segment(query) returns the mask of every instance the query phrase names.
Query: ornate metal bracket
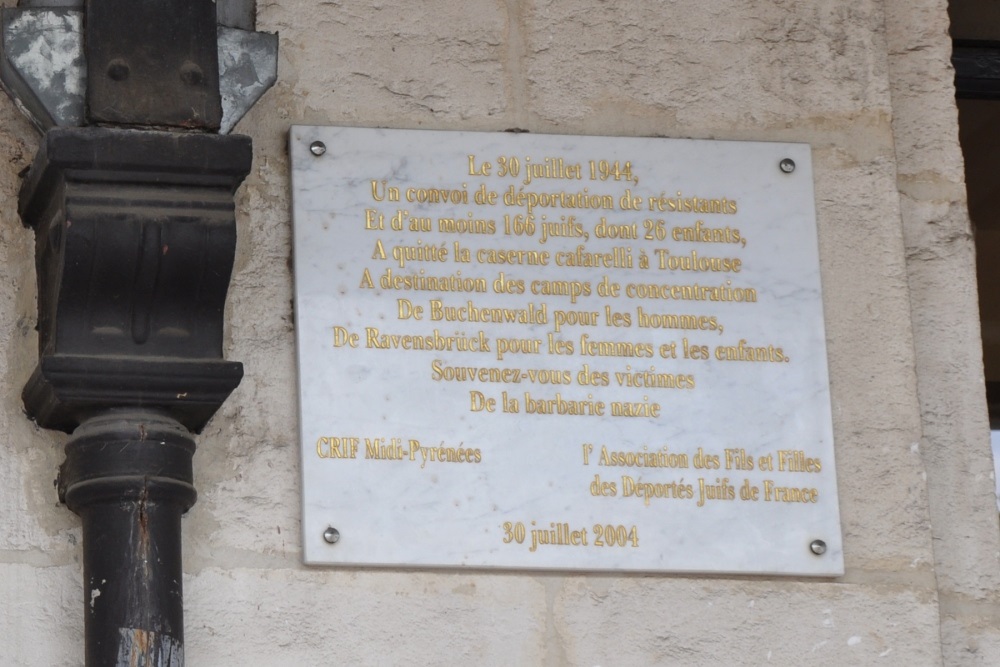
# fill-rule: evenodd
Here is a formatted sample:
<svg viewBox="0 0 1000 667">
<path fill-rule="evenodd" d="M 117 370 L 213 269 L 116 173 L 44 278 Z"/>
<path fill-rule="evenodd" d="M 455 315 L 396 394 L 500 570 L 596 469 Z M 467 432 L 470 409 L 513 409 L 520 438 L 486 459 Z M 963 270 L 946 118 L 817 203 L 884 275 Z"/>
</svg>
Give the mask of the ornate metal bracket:
<svg viewBox="0 0 1000 667">
<path fill-rule="evenodd" d="M 35 230 L 38 291 L 39 363 L 22 393 L 27 413 L 43 427 L 72 432 L 58 481 L 60 499 L 82 518 L 87 666 L 182 665 L 184 655 L 180 518 L 196 501 L 192 472 L 193 434 L 199 432 L 242 378 L 242 364 L 223 359 L 224 308 L 236 245 L 234 192 L 251 169 L 251 139 L 225 135 L 276 78 L 277 36 L 252 31 L 253 0 L 22 0 L 19 7 L 2 9 L 0 81 L 45 137 L 21 190 L 18 208 L 24 223 Z"/>
<path fill-rule="evenodd" d="M 251 143 L 248 137 L 135 131 L 98 128 L 67 128 L 48 132 L 21 191 L 21 219 L 36 230 L 36 262 L 39 290 L 39 364 L 23 394 L 28 413 L 44 427 L 69 431 L 89 416 L 112 407 L 156 408 L 197 433 L 243 377 L 241 364 L 222 359 L 224 305 L 235 252 L 236 232 L 233 193 L 251 167 Z"/>
</svg>

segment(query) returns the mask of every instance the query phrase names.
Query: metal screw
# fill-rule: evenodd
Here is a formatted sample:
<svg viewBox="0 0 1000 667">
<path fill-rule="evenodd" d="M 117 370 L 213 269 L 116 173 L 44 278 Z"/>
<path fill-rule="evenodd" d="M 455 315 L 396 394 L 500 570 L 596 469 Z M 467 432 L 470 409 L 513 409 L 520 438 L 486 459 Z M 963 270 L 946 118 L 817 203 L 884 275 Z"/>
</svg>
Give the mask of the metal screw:
<svg viewBox="0 0 1000 667">
<path fill-rule="evenodd" d="M 810 545 L 810 550 L 816 555 L 822 555 L 826 552 L 827 548 L 826 543 L 822 540 L 817 540 L 813 541 Z"/>
<path fill-rule="evenodd" d="M 188 60 L 183 63 L 180 69 L 180 78 L 188 85 L 194 87 L 205 85 L 205 77 L 201 68 L 194 62 Z"/>
<path fill-rule="evenodd" d="M 335 528 L 331 526 L 326 529 L 323 534 L 323 537 L 326 542 L 330 544 L 336 544 L 340 539 L 340 535 L 339 531 Z"/>
<path fill-rule="evenodd" d="M 794 172 L 796 166 L 794 161 L 789 158 L 785 158 L 780 161 L 779 166 L 780 170 L 784 173 L 788 174 Z"/>
<path fill-rule="evenodd" d="M 324 143 L 320 141 L 314 141 L 310 146 L 310 152 L 315 156 L 322 156 L 326 151 L 326 147 Z"/>
<path fill-rule="evenodd" d="M 123 81 L 129 77 L 130 72 L 130 68 L 127 62 L 120 58 L 115 58 L 108 63 L 106 71 L 108 77 L 114 81 Z"/>
</svg>

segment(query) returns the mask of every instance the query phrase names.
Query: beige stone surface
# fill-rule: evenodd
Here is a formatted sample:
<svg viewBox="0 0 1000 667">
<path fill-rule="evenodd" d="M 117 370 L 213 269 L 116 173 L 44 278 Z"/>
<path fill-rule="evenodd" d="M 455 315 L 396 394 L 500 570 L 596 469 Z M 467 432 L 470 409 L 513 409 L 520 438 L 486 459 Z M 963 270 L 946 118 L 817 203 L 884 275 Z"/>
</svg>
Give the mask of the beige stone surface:
<svg viewBox="0 0 1000 667">
<path fill-rule="evenodd" d="M 582 577 L 342 572 L 304 573 L 211 568 L 187 579 L 189 659 L 196 664 L 239 665 L 233 646 L 262 666 L 312 663 L 317 660 L 341 664 L 642 665 L 795 664 L 806 657 L 821 665 L 937 665 L 937 614 L 932 595 L 897 586 L 863 586 L 820 583 L 645 578 Z"/>
<path fill-rule="evenodd" d="M 713 580 L 650 581 L 640 578 L 623 580 L 567 580 L 556 599 L 557 631 L 565 646 L 565 654 L 549 664 L 592 665 L 729 665 L 926 665 L 939 664 L 936 608 L 932 595 L 904 586 L 857 586 L 808 583 Z"/>
<path fill-rule="evenodd" d="M 544 584 L 526 577 L 386 572 L 211 568 L 186 579 L 186 595 L 191 609 L 186 616 L 188 653 L 192 665 L 241 665 L 251 656 L 253 665 L 270 666 L 321 664 L 368 665 L 406 665 L 543 664 L 547 609 Z"/>
<path fill-rule="evenodd" d="M 880 2 L 802 4 L 787 0 L 757 3 L 736 3 L 725 0 L 682 0 L 665 7 L 658 2 L 595 3 L 584 0 L 530 2 L 518 4 L 525 30 L 525 53 L 520 62 L 528 82 L 530 107 L 544 125 L 569 129 L 582 124 L 594 133 L 639 133 L 669 136 L 697 136 L 732 137 L 736 131 L 752 129 L 759 139 L 761 129 L 814 118 L 830 120 L 866 109 L 887 108 L 883 39 L 868 28 L 881 20 Z"/>
<path fill-rule="evenodd" d="M 0 598 L 3 602 L 0 618 L 0 663 L 8 667 L 71 667 L 84 664 L 82 647 L 85 606 L 83 598 L 83 584 L 80 568 L 72 565 L 55 567 L 29 563 L 14 565 L 0 561 Z"/>
<path fill-rule="evenodd" d="M 502 2 L 490 1 L 411 3 L 398 1 L 326 4 L 305 0 L 258 3 L 258 29 L 279 32 L 282 46 L 278 89 L 291 97 L 285 101 L 288 117 L 295 122 L 372 126 L 441 127 L 458 122 L 503 129 L 489 120 L 505 112 L 510 100 L 505 86 L 507 17 Z"/>
<path fill-rule="evenodd" d="M 941 0 L 912 4 L 887 0 L 886 25 L 899 188 L 912 309 L 912 322 L 922 426 L 921 452 L 927 469 L 929 507 L 942 620 L 942 653 L 947 664 L 989 664 L 1000 659 L 997 649 L 1000 633 L 987 620 L 996 617 L 1000 583 L 998 517 L 993 501 L 995 484 L 989 447 L 979 324 L 970 314 L 978 312 L 973 238 L 965 205 L 961 153 L 956 138 L 958 134 L 945 17 L 947 2 Z"/>
<path fill-rule="evenodd" d="M 245 364 L 245 380 L 199 437 L 194 467 L 200 501 L 183 520 L 188 665 L 429 664 L 454 665 L 707 665 L 711 664 L 926 665 L 1000 664 L 1000 539 L 986 436 L 974 276 L 952 94 L 944 0 L 795 2 L 538 0 L 316 2 L 312 0 L 258 0 L 260 30 L 280 31 L 279 81 L 236 128 L 254 139 L 254 167 L 237 196 L 239 239 L 227 314 L 226 355 Z M 311 569 L 300 565 L 300 508 L 287 131 L 293 123 L 448 129 L 798 141 L 812 145 L 846 572 L 842 579 L 725 578 Z M 15 216 L 19 173 L 30 161 L 38 141 L 7 99 L 0 102 L 0 435 L 0 665 L 80 665 L 83 615 L 79 519 L 58 504 L 52 484 L 66 436 L 39 430 L 22 416 L 19 394 L 35 363 L 33 236 Z"/>
</svg>

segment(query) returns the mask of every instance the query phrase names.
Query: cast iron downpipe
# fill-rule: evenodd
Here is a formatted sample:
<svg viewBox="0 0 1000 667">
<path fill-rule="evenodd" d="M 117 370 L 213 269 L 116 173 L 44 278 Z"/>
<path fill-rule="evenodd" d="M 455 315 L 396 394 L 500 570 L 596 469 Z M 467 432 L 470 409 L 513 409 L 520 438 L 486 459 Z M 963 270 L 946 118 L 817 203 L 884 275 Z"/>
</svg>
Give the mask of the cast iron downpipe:
<svg viewBox="0 0 1000 667">
<path fill-rule="evenodd" d="M 82 518 L 87 666 L 140 665 L 179 667 L 184 661 L 180 516 L 196 502 L 192 474 L 193 437 L 242 379 L 242 365 L 222 359 L 223 308 L 234 256 L 236 235 L 233 193 L 250 167 L 251 147 L 247 137 L 70 127 L 48 131 L 21 193 L 21 218 L 35 230 L 39 299 L 39 364 L 22 393 L 27 411 L 43 426 L 72 432 L 59 477 L 60 498 Z"/>
<path fill-rule="evenodd" d="M 184 648 L 182 592 L 181 515 L 195 503 L 191 460 L 196 446 L 191 436 L 176 420 L 149 411 L 113 410 L 88 420 L 74 431 L 60 475 L 60 492 L 68 507 L 81 516 L 83 528 L 83 566 L 86 609 L 86 665 L 182 665 Z"/>
<path fill-rule="evenodd" d="M 184 658 L 181 540 L 181 517 L 196 501 L 192 469 L 195 437 L 242 379 L 242 364 L 223 359 L 223 313 L 236 247 L 235 192 L 251 167 L 252 147 L 248 137 L 217 134 L 222 118 L 216 0 L 89 0 L 42 10 L 35 1 L 4 11 L 4 86 L 31 91 L 31 78 L 16 76 L 11 25 L 41 26 L 38 39 L 50 39 L 57 25 L 63 41 L 81 40 L 86 69 L 85 114 L 61 113 L 51 90 L 34 90 L 35 122 L 46 131 L 18 198 L 22 222 L 34 229 L 38 295 L 39 362 L 22 394 L 27 412 L 41 426 L 71 433 L 58 480 L 59 496 L 82 520 L 86 666 L 181 667 Z M 241 44 L 276 43 L 276 36 L 231 29 L 228 36 Z M 86 118 L 81 126 L 59 127 L 58 118 Z"/>
</svg>

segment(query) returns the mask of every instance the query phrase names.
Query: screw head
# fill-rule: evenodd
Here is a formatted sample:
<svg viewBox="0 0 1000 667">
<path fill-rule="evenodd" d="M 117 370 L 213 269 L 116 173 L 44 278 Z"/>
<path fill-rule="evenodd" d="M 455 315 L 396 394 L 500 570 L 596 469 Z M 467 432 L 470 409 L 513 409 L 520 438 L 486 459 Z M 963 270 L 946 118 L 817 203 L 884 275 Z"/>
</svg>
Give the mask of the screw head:
<svg viewBox="0 0 1000 667">
<path fill-rule="evenodd" d="M 118 82 L 126 80 L 130 74 L 130 68 L 127 62 L 124 59 L 118 58 L 110 60 L 107 66 L 106 71 L 107 76 L 112 80 Z"/>
<path fill-rule="evenodd" d="M 182 65 L 179 71 L 180 77 L 183 82 L 188 85 L 194 87 L 202 86 L 206 84 L 204 73 L 199 65 L 187 59 Z"/>
<path fill-rule="evenodd" d="M 323 537 L 326 542 L 330 544 L 336 544 L 340 539 L 340 535 L 339 531 L 335 528 L 331 526 L 326 529 L 323 534 Z"/>
<path fill-rule="evenodd" d="M 826 552 L 827 548 L 826 543 L 822 540 L 817 539 L 810 543 L 810 551 L 816 555 L 822 555 Z"/>
<path fill-rule="evenodd" d="M 321 156 L 326 153 L 326 148 L 325 144 L 321 141 L 313 141 L 310 146 L 310 152 L 315 156 Z"/>
<path fill-rule="evenodd" d="M 789 158 L 785 158 L 780 161 L 779 166 L 780 170 L 784 173 L 788 174 L 794 172 L 796 166 L 794 161 Z"/>
</svg>

